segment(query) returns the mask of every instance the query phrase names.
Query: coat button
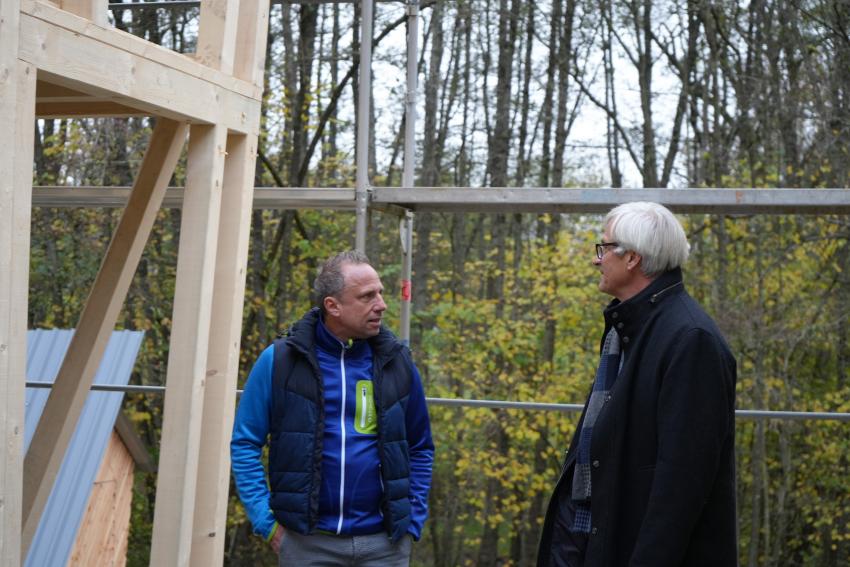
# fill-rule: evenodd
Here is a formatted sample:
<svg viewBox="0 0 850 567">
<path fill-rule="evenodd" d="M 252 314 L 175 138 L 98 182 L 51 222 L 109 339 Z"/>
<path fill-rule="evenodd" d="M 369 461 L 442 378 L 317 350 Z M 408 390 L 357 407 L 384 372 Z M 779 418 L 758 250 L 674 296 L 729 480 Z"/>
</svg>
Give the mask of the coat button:
<svg viewBox="0 0 850 567">
<path fill-rule="evenodd" d="M 624 336 L 622 339 L 622 342 L 626 344 L 628 344 L 630 339 L 629 338 L 628 336 Z"/>
<path fill-rule="evenodd" d="M 591 534 L 594 535 L 596 535 L 598 531 L 596 527 L 593 527 L 591 530 Z"/>
<path fill-rule="evenodd" d="M 611 401 L 612 397 L 613 396 L 609 394 L 604 398 L 604 402 L 606 403 Z"/>
<path fill-rule="evenodd" d="M 624 323 L 622 322 L 617 323 L 617 329 L 622 329 L 624 327 Z"/>
<path fill-rule="evenodd" d="M 592 464 L 594 468 L 599 468 L 600 463 L 599 462 L 598 460 L 594 460 Z"/>
<path fill-rule="evenodd" d="M 611 316 L 612 316 L 613 319 L 617 319 L 619 315 L 618 316 L 618 312 L 613 312 Z"/>
</svg>

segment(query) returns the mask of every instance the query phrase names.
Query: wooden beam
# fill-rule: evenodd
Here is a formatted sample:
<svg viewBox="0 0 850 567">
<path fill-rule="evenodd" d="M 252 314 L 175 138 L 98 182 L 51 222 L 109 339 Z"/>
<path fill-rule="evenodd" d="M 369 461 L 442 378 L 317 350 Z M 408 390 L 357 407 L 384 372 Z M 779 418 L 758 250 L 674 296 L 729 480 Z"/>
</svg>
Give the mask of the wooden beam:
<svg viewBox="0 0 850 567">
<path fill-rule="evenodd" d="M 239 360 L 239 353 L 253 193 L 253 182 L 257 140 L 256 136 L 230 135 L 228 140 L 215 275 L 213 303 L 216 307 L 212 317 L 208 357 L 198 475 L 196 485 L 195 507 L 191 557 L 191 566 L 222 565 L 223 559 L 230 474 L 229 445 L 233 423 Z"/>
<path fill-rule="evenodd" d="M 192 126 L 187 161 L 187 184 L 182 215 L 168 367 L 150 565 L 184 566 L 189 564 L 195 499 L 195 484 L 198 472 L 198 450 L 201 428 L 213 293 L 214 272 L 227 133 L 223 126 Z"/>
<path fill-rule="evenodd" d="M 22 63 L 18 57 L 19 27 L 19 3 L 15 0 L 1 0 L 0 5 L 0 126 L 5 142 L 0 149 L 0 444 L 0 566 L 17 567 L 21 564 L 21 521 L 23 474 L 22 460 L 24 427 L 24 389 L 26 373 L 26 343 L 33 147 L 36 71 L 32 66 Z"/>
<path fill-rule="evenodd" d="M 23 547 L 25 554 L 31 542 L 89 390 L 152 227 L 161 202 L 185 141 L 187 125 L 164 119 L 158 119 L 129 200 L 102 263 L 45 407 L 24 462 Z"/>
<path fill-rule="evenodd" d="M 60 0 L 59 7 L 62 9 L 86 19 L 99 26 L 104 27 L 108 26 L 107 9 L 107 4 L 101 0 Z"/>
<path fill-rule="evenodd" d="M 123 411 L 119 411 L 118 415 L 115 422 L 115 431 L 118 435 L 129 453 L 132 457 L 138 470 L 149 473 L 156 471 L 156 466 L 150 456 L 148 449 L 135 429 L 132 423 Z"/>
<path fill-rule="evenodd" d="M 233 73 L 238 78 L 249 82 L 262 90 L 264 85 L 265 63 L 265 53 L 268 34 L 269 2 L 262 0 L 241 0 L 240 6 Z"/>
<path fill-rule="evenodd" d="M 41 2 L 23 1 L 28 10 L 21 11 L 20 58 L 38 67 L 39 77 L 49 82 L 156 115 L 179 121 L 210 124 L 219 123 L 236 132 L 247 133 L 258 129 L 261 88 L 212 69 L 188 57 L 173 52 L 121 31 L 94 26 L 85 20 Z"/>
<path fill-rule="evenodd" d="M 97 96 L 40 79 L 37 83 L 36 98 L 36 116 L 40 118 L 91 117 L 114 117 L 145 116 L 150 115 L 150 112 L 111 100 L 111 96 Z"/>
<path fill-rule="evenodd" d="M 36 104 L 36 115 L 40 118 L 98 117 L 115 117 L 146 116 L 150 113 L 114 102 L 101 101 L 101 102 L 94 101 L 92 102 L 40 102 Z"/>
<path fill-rule="evenodd" d="M 208 66 L 228 74 L 232 74 L 233 69 L 237 27 L 237 22 L 239 15 L 239 0 L 201 0 L 199 29 L 196 52 L 196 60 Z"/>
<path fill-rule="evenodd" d="M 171 68 L 179 73 L 211 83 L 249 98 L 259 99 L 263 91 L 250 83 L 202 64 L 191 57 L 152 43 L 141 38 L 114 28 L 104 28 L 97 26 L 91 26 L 90 22 L 39 0 L 20 0 L 22 16 L 31 16 L 53 27 L 66 30 L 87 40 L 92 40 L 106 49 L 113 49 L 155 62 L 165 67 Z M 116 64 L 103 72 L 120 70 Z M 21 36 L 22 48 L 27 39 Z M 21 17 L 22 27 L 25 18 Z"/>
<path fill-rule="evenodd" d="M 47 102 L 86 102 L 92 99 L 91 95 L 83 92 L 65 87 L 42 80 L 37 80 L 36 103 Z"/>
</svg>

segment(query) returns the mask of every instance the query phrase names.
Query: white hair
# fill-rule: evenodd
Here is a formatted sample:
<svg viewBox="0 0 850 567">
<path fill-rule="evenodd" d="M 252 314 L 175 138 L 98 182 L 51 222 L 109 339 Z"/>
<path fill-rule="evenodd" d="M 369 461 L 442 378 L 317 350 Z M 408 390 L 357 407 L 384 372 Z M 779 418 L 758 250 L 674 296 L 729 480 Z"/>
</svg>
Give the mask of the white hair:
<svg viewBox="0 0 850 567">
<path fill-rule="evenodd" d="M 682 266 L 688 258 L 690 248 L 683 227 L 676 217 L 664 206 L 651 202 L 630 202 L 615 207 L 605 216 L 605 225 L 612 241 L 618 243 L 616 253 L 621 255 L 630 249 L 641 255 L 641 270 L 647 277 L 653 277 L 668 270 Z"/>
</svg>

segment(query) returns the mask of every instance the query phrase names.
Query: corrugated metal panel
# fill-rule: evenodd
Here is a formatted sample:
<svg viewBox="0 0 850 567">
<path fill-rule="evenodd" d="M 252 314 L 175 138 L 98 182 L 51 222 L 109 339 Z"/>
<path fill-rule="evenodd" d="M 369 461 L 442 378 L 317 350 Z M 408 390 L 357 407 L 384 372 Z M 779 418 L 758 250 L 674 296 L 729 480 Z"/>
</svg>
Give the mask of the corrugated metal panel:
<svg viewBox="0 0 850 567">
<path fill-rule="evenodd" d="M 65 565 L 73 548 L 79 526 L 87 506 L 87 501 L 123 398 L 123 392 L 90 392 L 32 543 L 25 565 L 29 567 L 53 567 Z M 66 330 L 34 330 L 27 333 L 27 379 L 33 381 L 54 381 L 74 332 Z M 143 337 L 143 332 L 131 331 L 114 331 L 111 337 L 94 380 L 97 384 L 127 384 Z M 26 391 L 25 452 L 29 447 L 38 421 L 44 409 L 50 390 L 29 387 Z"/>
</svg>

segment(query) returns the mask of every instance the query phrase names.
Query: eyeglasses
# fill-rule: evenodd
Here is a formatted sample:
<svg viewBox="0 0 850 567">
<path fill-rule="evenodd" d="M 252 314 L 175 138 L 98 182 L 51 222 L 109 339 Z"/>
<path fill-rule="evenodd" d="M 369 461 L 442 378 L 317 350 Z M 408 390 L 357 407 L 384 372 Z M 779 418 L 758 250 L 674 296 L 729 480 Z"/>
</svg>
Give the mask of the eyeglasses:
<svg viewBox="0 0 850 567">
<path fill-rule="evenodd" d="M 620 243 L 616 242 L 604 242 L 600 243 L 596 243 L 595 246 L 597 258 L 601 260 L 602 259 L 607 247 L 618 247 Z"/>
</svg>

